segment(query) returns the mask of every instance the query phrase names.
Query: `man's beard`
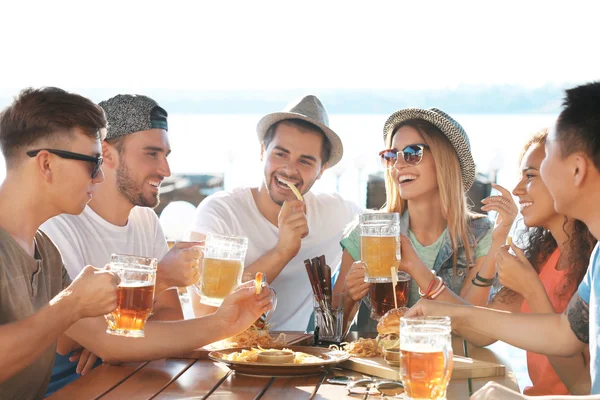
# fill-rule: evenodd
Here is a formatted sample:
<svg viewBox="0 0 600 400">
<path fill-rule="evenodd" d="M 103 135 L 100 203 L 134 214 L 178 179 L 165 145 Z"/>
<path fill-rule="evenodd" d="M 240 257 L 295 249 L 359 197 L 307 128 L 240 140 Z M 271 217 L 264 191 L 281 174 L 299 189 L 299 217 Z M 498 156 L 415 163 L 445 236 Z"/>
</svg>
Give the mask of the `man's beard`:
<svg viewBox="0 0 600 400">
<path fill-rule="evenodd" d="M 120 194 L 124 196 L 129 202 L 135 206 L 140 206 L 144 207 L 155 208 L 160 202 L 159 194 L 158 193 L 150 198 L 144 197 L 143 190 L 135 182 L 125 162 L 121 162 L 116 172 L 116 178 L 117 188 Z M 145 183 L 145 180 L 142 184 L 142 187 Z"/>
</svg>

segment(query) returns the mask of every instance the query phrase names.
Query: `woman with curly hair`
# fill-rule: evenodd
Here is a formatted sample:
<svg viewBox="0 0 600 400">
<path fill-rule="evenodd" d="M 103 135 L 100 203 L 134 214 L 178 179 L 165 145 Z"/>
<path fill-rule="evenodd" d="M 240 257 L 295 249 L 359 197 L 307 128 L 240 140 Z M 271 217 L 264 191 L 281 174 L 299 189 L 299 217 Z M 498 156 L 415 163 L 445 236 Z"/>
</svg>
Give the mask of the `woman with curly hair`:
<svg viewBox="0 0 600 400">
<path fill-rule="evenodd" d="M 503 286 L 486 307 L 510 312 L 537 313 L 562 313 L 585 275 L 591 253 L 596 241 L 583 222 L 555 213 L 553 200 L 540 176 L 539 168 L 545 156 L 545 142 L 549 131 L 543 130 L 533 136 L 526 144 L 520 158 L 521 179 L 513 191 L 514 196 L 518 197 L 523 221 L 527 229 L 519 241 L 524 246 L 523 250 L 514 245 L 510 246 L 514 253 L 510 254 L 507 247 L 500 249 L 496 256 L 499 279 Z M 524 389 L 526 395 L 549 395 L 590 394 L 589 352 L 571 358 L 553 357 L 527 352 L 528 372 L 533 385 Z M 457 329 L 467 341 L 479 346 L 486 346 L 496 341 L 492 338 L 483 336 L 473 331 Z M 483 209 L 492 209 L 488 204 Z"/>
</svg>

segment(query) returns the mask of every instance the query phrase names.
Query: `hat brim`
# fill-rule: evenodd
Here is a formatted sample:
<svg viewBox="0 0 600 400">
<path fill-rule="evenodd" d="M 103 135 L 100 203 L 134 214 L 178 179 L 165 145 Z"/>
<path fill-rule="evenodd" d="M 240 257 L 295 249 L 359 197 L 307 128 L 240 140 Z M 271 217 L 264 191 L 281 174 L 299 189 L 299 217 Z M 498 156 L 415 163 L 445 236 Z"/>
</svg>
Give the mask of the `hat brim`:
<svg viewBox="0 0 600 400">
<path fill-rule="evenodd" d="M 310 123 L 320 128 L 324 133 L 331 145 L 331 152 L 330 157 L 327 163 L 327 167 L 329 168 L 337 164 L 341 159 L 343 155 L 343 145 L 339 136 L 332 130 L 328 127 L 304 115 L 291 112 L 276 112 L 265 116 L 257 123 L 257 135 L 260 142 L 262 143 L 265 135 L 270 127 L 274 124 L 284 120 L 293 119 L 299 119 Z"/>
<path fill-rule="evenodd" d="M 407 121 L 418 119 L 424 120 L 436 126 L 449 140 L 456 152 L 460 164 L 463 183 L 466 191 L 470 189 L 475 179 L 475 165 L 467 135 L 463 128 L 455 121 L 450 117 L 443 113 L 425 109 L 413 108 L 408 108 L 393 113 L 388 119 L 384 125 L 384 139 L 385 145 L 388 145 L 388 139 L 399 125 Z"/>
</svg>

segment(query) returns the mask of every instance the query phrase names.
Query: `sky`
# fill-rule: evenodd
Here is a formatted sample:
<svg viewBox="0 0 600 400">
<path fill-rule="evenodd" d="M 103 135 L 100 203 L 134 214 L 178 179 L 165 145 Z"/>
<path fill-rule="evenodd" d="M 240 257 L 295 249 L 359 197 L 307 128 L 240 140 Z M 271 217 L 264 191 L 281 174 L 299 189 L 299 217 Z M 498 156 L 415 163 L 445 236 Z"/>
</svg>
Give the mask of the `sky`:
<svg viewBox="0 0 600 400">
<path fill-rule="evenodd" d="M 496 2 L 474 1 L 191 1 L 55 1 L 33 2 L 9 0 L 2 3 L 0 30 L 0 90 L 12 94 L 26 86 L 57 86 L 72 90 L 80 88 L 111 88 L 126 89 L 162 88 L 186 90 L 208 90 L 312 88 L 403 88 L 420 89 L 451 88 L 460 85 L 489 85 L 508 84 L 529 87 L 599 79 L 600 55 L 597 49 L 599 35 L 596 18 L 600 13 L 600 1 L 510 1 Z"/>
</svg>

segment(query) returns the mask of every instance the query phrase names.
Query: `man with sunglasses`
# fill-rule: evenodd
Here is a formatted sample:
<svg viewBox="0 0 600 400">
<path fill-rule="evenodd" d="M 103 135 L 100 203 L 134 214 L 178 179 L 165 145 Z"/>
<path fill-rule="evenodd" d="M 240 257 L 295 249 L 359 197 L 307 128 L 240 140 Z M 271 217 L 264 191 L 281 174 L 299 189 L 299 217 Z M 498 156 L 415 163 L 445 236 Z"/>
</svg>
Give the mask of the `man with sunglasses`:
<svg viewBox="0 0 600 400">
<path fill-rule="evenodd" d="M 200 240 L 209 232 L 220 234 L 246 236 L 250 241 L 245 263 L 245 271 L 264 272 L 278 294 L 278 305 L 269 322 L 276 330 L 306 330 L 313 307 L 312 291 L 303 261 L 323 255 L 335 275 L 341 259 L 341 249 L 339 243 L 343 229 L 361 210 L 358 206 L 345 200 L 337 194 L 314 193 L 310 190 L 326 169 L 335 165 L 341 160 L 343 152 L 342 142 L 336 133 L 330 129 L 326 110 L 318 98 L 314 96 L 307 96 L 287 107 L 285 111 L 269 114 L 260 120 L 257 127 L 258 138 L 261 144 L 261 157 L 264 167 L 264 181 L 260 186 L 236 188 L 232 191 L 213 194 L 203 201 L 198 208 L 192 230 L 192 238 Z M 213 312 L 210 308 L 200 305 L 198 296 L 190 291 L 197 315 Z M 289 185 L 294 186 L 302 194 L 302 199 L 298 199 Z"/>
<path fill-rule="evenodd" d="M 183 287 L 196 283 L 199 277 L 198 268 L 201 253 L 194 243 L 178 243 L 169 251 L 157 214 L 151 209 L 159 204 L 159 190 L 161 182 L 171 174 L 167 158 L 171 152 L 168 137 L 167 112 L 149 97 L 137 95 L 118 95 L 100 103 L 106 114 L 108 122 L 107 136 L 102 145 L 103 156 L 98 159 L 104 165 L 105 182 L 97 188 L 95 196 L 79 215 L 59 215 L 46 222 L 41 228 L 53 241 L 61 252 L 65 265 L 71 276 L 75 276 L 86 265 L 103 265 L 108 262 L 112 253 L 137 255 L 159 259 L 155 302 L 152 320 L 181 320 L 183 316 L 176 287 Z M 96 356 L 66 340 L 59 342 L 58 352 L 68 355 L 58 355 L 49 391 L 57 390 L 98 364 Z M 60 157 L 74 157 L 61 151 Z"/>
<path fill-rule="evenodd" d="M 100 140 L 104 137 L 106 122 L 102 109 L 84 97 L 53 88 L 24 90 L 0 115 L 0 148 L 8 165 L 6 177 L 0 188 L 0 355 L 0 397 L 11 399 L 42 399 L 46 391 L 54 359 L 58 337 L 63 334 L 110 361 L 142 361 L 178 355 L 241 332 L 271 307 L 270 290 L 264 290 L 257 295 L 253 284 L 242 286 L 226 298 L 215 314 L 194 320 L 163 322 L 150 321 L 145 326 L 145 338 L 128 338 L 106 334 L 107 326 L 103 316 L 116 308 L 118 278 L 109 271 L 87 266 L 72 282 L 62 262 L 60 252 L 38 226 L 59 213 L 80 214 L 104 178 L 102 171 L 96 169 L 102 148 Z"/>
</svg>

